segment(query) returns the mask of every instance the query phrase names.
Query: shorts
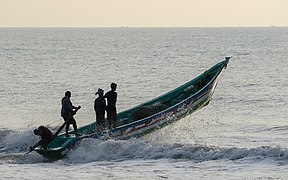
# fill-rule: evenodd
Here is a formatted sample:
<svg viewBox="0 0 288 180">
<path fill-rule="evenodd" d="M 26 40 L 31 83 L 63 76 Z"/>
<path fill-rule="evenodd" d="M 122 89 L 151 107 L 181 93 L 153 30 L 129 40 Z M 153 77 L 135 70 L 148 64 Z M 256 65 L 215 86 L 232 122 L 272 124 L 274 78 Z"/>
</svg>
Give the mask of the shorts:
<svg viewBox="0 0 288 180">
<path fill-rule="evenodd" d="M 116 111 L 108 111 L 107 114 L 107 119 L 109 120 L 116 121 L 116 115 L 117 117 Z"/>
<path fill-rule="evenodd" d="M 72 124 L 76 124 L 76 121 L 73 116 L 72 117 L 68 117 L 64 118 L 63 116 L 65 122 L 67 125 Z"/>
</svg>

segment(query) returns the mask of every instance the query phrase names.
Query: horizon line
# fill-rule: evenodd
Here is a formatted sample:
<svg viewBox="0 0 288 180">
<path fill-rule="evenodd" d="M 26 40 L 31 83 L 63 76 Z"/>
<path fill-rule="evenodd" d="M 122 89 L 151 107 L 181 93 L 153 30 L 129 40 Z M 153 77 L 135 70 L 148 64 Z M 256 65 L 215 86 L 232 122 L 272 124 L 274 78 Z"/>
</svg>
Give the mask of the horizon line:
<svg viewBox="0 0 288 180">
<path fill-rule="evenodd" d="M 288 25 L 284 25 L 282 26 L 278 25 L 274 25 L 266 26 L 262 25 L 264 26 L 0 26 L 0 28 L 283 28 L 288 27 Z"/>
</svg>

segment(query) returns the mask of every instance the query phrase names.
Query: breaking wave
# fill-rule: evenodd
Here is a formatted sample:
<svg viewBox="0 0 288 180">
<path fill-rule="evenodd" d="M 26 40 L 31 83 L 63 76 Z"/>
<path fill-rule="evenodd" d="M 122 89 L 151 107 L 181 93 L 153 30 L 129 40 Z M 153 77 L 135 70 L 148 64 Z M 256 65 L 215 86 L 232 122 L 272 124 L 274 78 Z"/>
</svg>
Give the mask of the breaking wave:
<svg viewBox="0 0 288 180">
<path fill-rule="evenodd" d="M 266 146 L 254 148 L 230 148 L 212 147 L 200 145 L 167 144 L 154 143 L 137 139 L 133 139 L 122 141 L 117 140 L 101 141 L 93 139 L 84 139 L 79 143 L 75 149 L 71 150 L 68 156 L 68 160 L 77 163 L 82 163 L 94 161 L 115 160 L 145 159 L 159 159 L 163 158 L 168 159 L 180 159 L 197 161 L 201 162 L 206 161 L 227 159 L 228 160 L 237 160 L 247 158 L 253 158 L 262 159 L 271 158 L 277 160 L 281 160 L 288 159 L 288 149 L 283 148 L 279 146 L 274 147 Z"/>
<path fill-rule="evenodd" d="M 273 147 L 269 146 L 265 146 L 253 148 L 227 148 L 212 146 L 189 144 L 166 144 L 147 141 L 140 139 L 118 140 L 114 140 L 102 141 L 94 139 L 84 139 L 73 148 L 69 151 L 67 157 L 62 160 L 74 163 L 85 163 L 95 161 L 114 161 L 125 160 L 142 159 L 146 160 L 150 159 L 154 160 L 161 159 L 190 160 L 198 162 L 218 160 L 237 160 L 249 158 L 249 159 L 254 158 L 258 160 L 270 159 L 277 160 L 288 160 L 288 149 L 278 146 Z M 32 130 L 25 130 L 15 131 L 2 129 L 0 132 L 1 136 L 0 149 L 0 163 L 39 163 L 45 161 L 45 158 L 35 152 L 33 152 L 26 156 L 22 156 L 28 151 L 30 146 L 37 142 L 38 138 L 32 133 Z"/>
</svg>

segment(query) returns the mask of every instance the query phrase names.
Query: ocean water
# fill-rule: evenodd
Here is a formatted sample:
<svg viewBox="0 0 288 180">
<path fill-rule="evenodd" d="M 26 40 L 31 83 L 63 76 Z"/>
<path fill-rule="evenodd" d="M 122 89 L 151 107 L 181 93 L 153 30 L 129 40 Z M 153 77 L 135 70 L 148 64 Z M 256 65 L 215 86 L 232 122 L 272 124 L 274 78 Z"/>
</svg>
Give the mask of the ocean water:
<svg viewBox="0 0 288 180">
<path fill-rule="evenodd" d="M 288 81 L 288 27 L 268 27 L 266 28 L 0 28 L 0 179 L 161 179 L 288 179 Z M 28 148 L 39 140 L 33 134 L 33 129 L 44 124 L 55 132 L 63 122 L 60 116 L 61 100 L 67 90 L 72 92 L 71 100 L 75 106 L 83 106 L 76 116 L 78 127 L 95 121 L 93 106 L 96 89 L 101 88 L 108 92 L 111 81 L 117 83 L 118 100 L 117 107 L 119 112 L 158 96 L 192 79 L 225 58 L 225 56 L 234 56 L 221 77 L 215 93 L 209 105 L 174 123 L 138 139 L 101 141 L 93 139 L 85 139 L 69 152 L 67 157 L 58 161 L 50 162 L 35 152 L 26 155 Z"/>
</svg>

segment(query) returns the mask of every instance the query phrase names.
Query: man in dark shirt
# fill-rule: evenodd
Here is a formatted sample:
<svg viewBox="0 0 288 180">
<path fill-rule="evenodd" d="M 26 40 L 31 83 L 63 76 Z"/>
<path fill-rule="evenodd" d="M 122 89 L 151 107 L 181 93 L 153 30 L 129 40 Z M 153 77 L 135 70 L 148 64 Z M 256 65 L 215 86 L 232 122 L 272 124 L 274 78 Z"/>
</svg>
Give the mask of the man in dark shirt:
<svg viewBox="0 0 288 180">
<path fill-rule="evenodd" d="M 106 102 L 103 95 L 104 95 L 104 90 L 103 90 L 99 88 L 97 92 L 94 94 L 97 95 L 98 93 L 98 98 L 95 99 L 94 104 L 94 108 L 96 115 L 96 121 L 97 129 L 99 130 L 105 127 L 105 114 L 106 106 Z"/>
<path fill-rule="evenodd" d="M 104 98 L 107 98 L 107 116 L 108 124 L 108 128 L 111 129 L 111 123 L 114 129 L 116 126 L 117 113 L 116 109 L 117 93 L 115 92 L 117 87 L 117 84 L 113 83 L 111 85 L 111 90 L 104 95 Z"/>
<path fill-rule="evenodd" d="M 82 107 L 80 106 L 76 107 L 72 105 L 72 103 L 70 99 L 71 95 L 71 93 L 72 92 L 68 91 L 65 93 L 65 97 L 63 97 L 61 102 L 62 104 L 61 112 L 61 116 L 62 116 L 66 124 L 66 137 L 69 137 L 68 133 L 70 124 L 72 124 L 74 129 L 75 135 L 76 136 L 78 136 L 77 130 L 77 126 L 76 121 L 73 116 L 75 115 L 77 111 Z"/>
<path fill-rule="evenodd" d="M 41 140 L 33 146 L 30 147 L 30 150 L 34 150 L 37 146 L 41 145 L 44 149 L 46 149 L 48 144 L 52 141 L 53 137 L 53 133 L 47 128 L 43 126 L 39 126 L 38 128 L 34 130 L 34 134 L 40 136 L 41 138 Z"/>
</svg>

